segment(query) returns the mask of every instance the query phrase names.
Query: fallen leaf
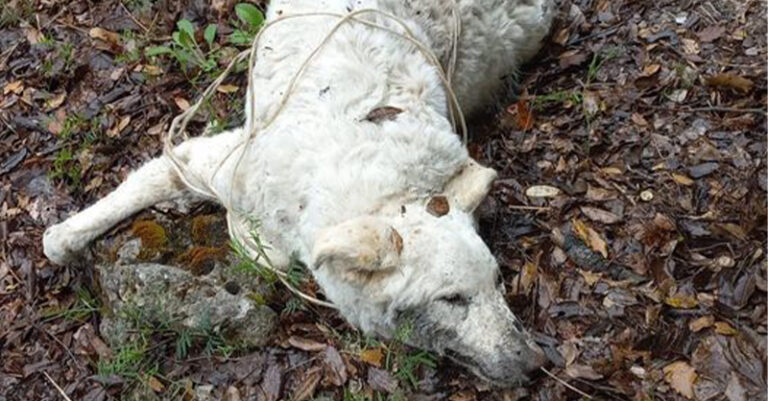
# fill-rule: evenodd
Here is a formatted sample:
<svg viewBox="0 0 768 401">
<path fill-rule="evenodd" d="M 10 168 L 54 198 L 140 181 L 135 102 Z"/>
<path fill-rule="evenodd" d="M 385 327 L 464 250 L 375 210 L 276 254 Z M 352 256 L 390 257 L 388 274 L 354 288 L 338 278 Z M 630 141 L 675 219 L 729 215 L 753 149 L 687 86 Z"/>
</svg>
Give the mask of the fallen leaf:
<svg viewBox="0 0 768 401">
<path fill-rule="evenodd" d="M 649 77 L 656 74 L 660 69 L 661 65 L 659 64 L 649 64 L 644 67 L 640 75 L 642 77 Z"/>
<path fill-rule="evenodd" d="M 529 107 L 526 100 L 521 98 L 518 102 L 508 107 L 507 110 L 508 113 L 515 117 L 515 125 L 517 129 L 523 131 L 527 131 L 533 127 L 534 120 L 532 111 Z"/>
<path fill-rule="evenodd" d="M 235 85 L 234 85 L 225 84 L 221 85 L 216 89 L 218 92 L 226 94 L 233 93 L 237 92 L 239 89 L 239 87 Z"/>
<path fill-rule="evenodd" d="M 388 371 L 371 367 L 368 371 L 367 381 L 373 390 L 393 394 L 398 388 L 398 382 Z"/>
<path fill-rule="evenodd" d="M 594 187 L 590 185 L 587 189 L 586 198 L 590 201 L 603 201 L 615 199 L 617 198 L 617 193 L 613 191 L 598 187 Z"/>
<path fill-rule="evenodd" d="M 688 326 L 692 332 L 698 332 L 713 325 L 715 321 L 714 316 L 709 315 L 707 316 L 703 316 L 690 322 Z"/>
<path fill-rule="evenodd" d="M 538 276 L 538 268 L 536 264 L 531 262 L 526 262 L 524 265 L 521 274 L 517 277 L 520 277 L 520 282 L 519 288 L 522 288 L 523 293 L 528 293 L 533 287 L 535 283 Z"/>
<path fill-rule="evenodd" d="M 706 82 L 709 86 L 734 89 L 744 93 L 750 92 L 754 84 L 751 80 L 729 73 L 722 73 L 706 78 Z"/>
<path fill-rule="evenodd" d="M 717 223 L 717 227 L 723 230 L 732 236 L 742 241 L 747 239 L 747 235 L 745 231 L 739 225 L 732 223 Z"/>
<path fill-rule="evenodd" d="M 632 113 L 630 117 L 631 121 L 637 125 L 643 127 L 648 126 L 648 122 L 647 121 L 643 116 L 637 113 Z"/>
<path fill-rule="evenodd" d="M 700 51 L 700 47 L 699 43 L 695 40 L 686 38 L 682 38 L 681 40 L 682 44 L 683 52 L 687 54 L 698 54 Z"/>
<path fill-rule="evenodd" d="M 360 352 L 360 359 L 365 362 L 369 364 L 377 367 L 381 367 L 382 362 L 383 358 L 383 353 L 381 348 L 377 347 L 378 348 L 371 348 L 365 349 Z"/>
<path fill-rule="evenodd" d="M 730 379 L 726 388 L 725 395 L 728 401 L 747 401 L 747 390 L 742 384 L 738 376 L 735 372 L 731 372 Z"/>
<path fill-rule="evenodd" d="M 528 188 L 525 193 L 527 197 L 536 198 L 552 198 L 557 196 L 560 194 L 560 190 L 555 187 L 544 185 L 536 185 Z"/>
<path fill-rule="evenodd" d="M 3 95 L 6 95 L 10 93 L 19 94 L 23 93 L 24 86 L 22 81 L 21 80 L 17 80 L 9 83 L 5 85 L 3 91 Z"/>
<path fill-rule="evenodd" d="M 578 271 L 580 275 L 584 278 L 585 283 L 589 286 L 591 286 L 598 282 L 602 277 L 603 275 L 602 273 L 589 271 L 580 269 Z"/>
<path fill-rule="evenodd" d="M 573 363 L 565 369 L 565 374 L 575 379 L 579 379 L 598 380 L 604 377 L 595 371 L 592 366 Z"/>
<path fill-rule="evenodd" d="M 621 217 L 620 217 L 613 213 L 605 210 L 593 207 L 585 206 L 581 206 L 581 211 L 591 220 L 605 224 L 613 224 L 617 223 L 621 221 Z"/>
<path fill-rule="evenodd" d="M 689 186 L 694 184 L 694 181 L 690 178 L 684 174 L 672 173 L 673 178 L 677 183 L 682 185 Z"/>
<path fill-rule="evenodd" d="M 665 299 L 665 303 L 670 306 L 676 309 L 690 309 L 695 308 L 699 304 L 698 300 L 694 296 L 682 293 L 678 293 Z"/>
<path fill-rule="evenodd" d="M 151 389 L 156 393 L 160 393 L 164 391 L 165 387 L 158 379 L 153 376 L 150 376 L 148 380 L 148 384 Z"/>
<path fill-rule="evenodd" d="M 158 76 L 163 74 L 163 71 L 161 67 L 153 65 L 144 65 L 142 69 L 143 72 L 149 75 L 154 76 Z"/>
<path fill-rule="evenodd" d="M 730 336 L 738 333 L 738 331 L 729 324 L 726 322 L 717 322 L 713 325 L 715 326 L 715 332 L 719 334 L 726 335 Z"/>
<path fill-rule="evenodd" d="M 336 386 L 341 386 L 346 382 L 348 377 L 346 367 L 341 356 L 335 347 L 331 346 L 327 346 L 325 352 L 325 364 L 327 368 L 327 376 L 332 384 Z"/>
<path fill-rule="evenodd" d="M 120 38 L 118 34 L 114 32 L 102 28 L 96 27 L 89 30 L 89 36 L 92 38 L 97 39 L 113 44 L 118 45 Z"/>
<path fill-rule="evenodd" d="M 270 364 L 265 373 L 263 379 L 261 386 L 261 390 L 263 393 L 264 397 L 259 399 L 269 401 L 277 401 L 280 397 L 280 392 L 282 385 L 282 374 L 280 364 Z"/>
<path fill-rule="evenodd" d="M 615 176 L 619 176 L 623 174 L 622 170 L 616 167 L 602 167 L 604 168 L 600 168 L 600 170 L 603 174 Z"/>
<path fill-rule="evenodd" d="M 665 381 L 675 390 L 680 394 L 689 399 L 693 399 L 694 395 L 693 387 L 698 375 L 695 371 L 695 369 L 686 362 L 682 361 L 677 361 L 663 368 L 664 376 Z"/>
<path fill-rule="evenodd" d="M 715 171 L 719 168 L 719 164 L 714 162 L 706 162 L 708 163 L 703 163 L 693 166 L 688 169 L 689 174 L 695 179 L 697 179 L 708 175 Z"/>
<path fill-rule="evenodd" d="M 703 29 L 696 34 L 699 38 L 701 42 L 706 43 L 712 42 L 720 38 L 726 31 L 725 27 L 717 25 L 713 25 Z"/>
<path fill-rule="evenodd" d="M 661 213 L 656 213 L 653 220 L 654 225 L 659 228 L 663 230 L 672 232 L 677 230 L 676 224 L 672 219 L 665 215 Z"/>
<path fill-rule="evenodd" d="M 592 250 L 601 254 L 604 258 L 608 259 L 608 253 L 607 244 L 597 232 L 581 220 L 574 218 L 572 221 L 575 234 Z"/>
<path fill-rule="evenodd" d="M 40 42 L 44 39 L 44 35 L 39 31 L 37 29 L 33 28 L 29 27 L 31 28 L 25 28 L 25 35 L 30 44 L 32 45 L 36 44 Z"/>
<path fill-rule="evenodd" d="M 326 344 L 322 343 L 312 340 L 296 336 L 292 336 L 288 338 L 288 343 L 292 346 L 296 348 L 304 351 L 313 352 L 324 350 L 326 348 Z"/>
<path fill-rule="evenodd" d="M 321 378 L 319 369 L 315 368 L 305 374 L 290 399 L 294 401 L 302 401 L 311 399 L 314 395 Z"/>
<path fill-rule="evenodd" d="M 560 45 L 564 45 L 567 41 L 570 36 L 569 29 L 567 28 L 562 28 L 564 29 L 560 29 L 557 33 L 553 35 L 552 40 L 555 44 L 556 43 Z"/>
<path fill-rule="evenodd" d="M 561 68 L 566 68 L 572 66 L 579 65 L 585 62 L 588 58 L 587 54 L 578 49 L 570 50 L 563 53 L 559 56 L 559 64 Z"/>
<path fill-rule="evenodd" d="M 595 116 L 600 110 L 599 101 L 599 97 L 595 92 L 589 91 L 584 91 L 582 95 L 582 103 L 584 111 L 588 116 Z"/>
<path fill-rule="evenodd" d="M 128 115 L 122 117 L 112 128 L 107 131 L 107 136 L 114 138 L 116 137 L 127 127 L 131 120 L 131 117 Z"/>
<path fill-rule="evenodd" d="M 174 100 L 175 104 L 183 111 L 187 111 L 190 107 L 190 103 L 185 99 L 181 97 L 175 97 Z"/>
<path fill-rule="evenodd" d="M 688 91 L 687 89 L 677 89 L 668 94 L 667 97 L 674 102 L 679 103 L 683 103 L 687 97 Z"/>
<path fill-rule="evenodd" d="M 67 94 L 65 91 L 46 101 L 46 106 L 48 110 L 52 110 L 57 108 L 62 105 L 66 98 Z"/>
</svg>

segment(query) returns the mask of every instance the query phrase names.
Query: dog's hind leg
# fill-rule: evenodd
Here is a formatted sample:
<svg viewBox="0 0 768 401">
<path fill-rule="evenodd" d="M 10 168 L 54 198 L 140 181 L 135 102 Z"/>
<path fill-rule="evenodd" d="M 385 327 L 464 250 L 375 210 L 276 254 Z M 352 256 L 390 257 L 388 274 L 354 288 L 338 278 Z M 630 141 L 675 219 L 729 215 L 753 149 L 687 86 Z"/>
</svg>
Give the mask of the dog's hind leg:
<svg viewBox="0 0 768 401">
<path fill-rule="evenodd" d="M 128 176 L 126 180 L 112 192 L 91 206 L 64 221 L 47 229 L 43 237 L 44 254 L 52 261 L 59 264 L 65 263 L 97 237 L 124 219 L 141 210 L 163 201 L 171 200 L 190 193 L 165 155 L 148 162 Z M 211 137 L 200 137 L 191 139 L 174 148 L 174 154 L 188 165 L 193 175 L 202 179 L 208 179 L 213 172 L 237 142 L 240 130 L 234 130 Z"/>
</svg>

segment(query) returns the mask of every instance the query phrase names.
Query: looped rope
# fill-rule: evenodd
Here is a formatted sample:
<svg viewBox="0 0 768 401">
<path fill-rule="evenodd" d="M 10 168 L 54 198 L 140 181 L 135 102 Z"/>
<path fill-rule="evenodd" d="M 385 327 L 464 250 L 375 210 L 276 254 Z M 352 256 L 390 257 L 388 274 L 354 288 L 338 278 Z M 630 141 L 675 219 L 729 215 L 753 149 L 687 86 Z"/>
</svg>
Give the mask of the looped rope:
<svg viewBox="0 0 768 401">
<path fill-rule="evenodd" d="M 348 14 L 325 12 L 302 13 L 283 16 L 264 25 L 252 42 L 251 48 L 240 53 L 231 61 L 219 77 L 210 84 L 195 104 L 174 118 L 168 131 L 163 139 L 163 153 L 167 158 L 180 179 L 190 190 L 202 196 L 220 201 L 228 212 L 227 217 L 228 232 L 232 238 L 249 238 L 239 225 L 233 223 L 233 214 L 241 214 L 233 206 L 231 185 L 253 137 L 270 127 L 284 109 L 299 80 L 313 59 L 330 41 L 343 25 L 350 23 L 358 23 L 388 32 L 413 44 L 431 65 L 435 67 L 448 95 L 448 107 L 454 131 L 461 130 L 463 142 L 466 146 L 468 133 L 465 119 L 452 86 L 452 80 L 456 69 L 461 22 L 457 2 L 453 0 L 453 11 L 454 27 L 451 37 L 451 51 L 446 72 L 431 49 L 418 40 L 402 19 L 383 11 L 374 9 L 361 9 Z M 173 150 L 175 140 L 179 135 L 185 140 L 189 138 L 186 131 L 187 125 L 201 107 L 229 75 L 234 66 L 248 57 L 248 84 L 246 95 L 250 109 L 246 111 L 246 121 L 241 139 L 220 162 L 208 179 L 193 175 L 189 170 L 188 165 L 177 156 Z M 293 76 L 279 102 L 276 112 L 257 127 L 255 119 L 255 93 L 252 75 L 257 55 L 257 49 L 264 32 L 280 23 L 298 18 L 311 18 L 313 17 L 335 17 L 339 19 L 323 39 L 306 58 Z M 264 257 L 267 262 L 267 266 L 292 293 L 311 303 L 335 309 L 334 305 L 303 293 L 288 282 L 286 273 L 274 267 L 263 251 L 255 249 L 253 244 L 244 243 L 244 247 L 255 257 Z M 226 197 L 219 193 L 213 184 L 214 179 L 225 162 L 229 160 L 237 149 L 241 149 L 233 168 L 229 191 Z M 359 17 L 366 14 L 377 15 L 395 23 L 402 29 L 403 33 L 391 28 Z"/>
</svg>

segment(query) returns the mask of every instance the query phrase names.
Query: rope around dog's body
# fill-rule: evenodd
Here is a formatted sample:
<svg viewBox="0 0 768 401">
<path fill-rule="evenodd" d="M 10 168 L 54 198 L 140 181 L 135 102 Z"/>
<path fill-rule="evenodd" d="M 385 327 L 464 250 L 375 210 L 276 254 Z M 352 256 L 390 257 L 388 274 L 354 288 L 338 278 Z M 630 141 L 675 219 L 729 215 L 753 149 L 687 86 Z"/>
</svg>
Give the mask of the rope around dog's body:
<svg viewBox="0 0 768 401">
<path fill-rule="evenodd" d="M 290 98 L 299 80 L 312 60 L 330 41 L 336 32 L 346 23 L 357 23 L 385 31 L 413 44 L 429 63 L 435 67 L 448 95 L 450 117 L 454 130 L 461 129 L 463 142 L 466 146 L 468 133 L 465 119 L 452 86 L 452 80 L 457 65 L 459 36 L 461 31 L 461 23 L 458 4 L 453 0 L 453 11 L 454 27 L 451 37 L 451 52 L 446 72 L 431 49 L 416 38 L 402 19 L 380 10 L 372 9 L 363 9 L 347 14 L 324 12 L 303 13 L 284 16 L 268 23 L 262 28 L 253 40 L 251 48 L 238 54 L 229 64 L 219 77 L 205 90 L 196 103 L 173 119 L 172 123 L 164 139 L 163 152 L 182 182 L 191 190 L 204 197 L 216 199 L 221 202 L 227 211 L 227 222 L 229 234 L 232 238 L 247 238 L 232 220 L 240 217 L 240 212 L 235 210 L 232 200 L 232 187 L 225 198 L 212 184 L 216 175 L 238 148 L 240 152 L 232 170 L 231 186 L 242 160 L 248 150 L 251 140 L 258 132 L 266 130 L 279 116 Z M 201 177 L 191 177 L 188 165 L 177 157 L 173 151 L 174 139 L 181 134 L 184 140 L 188 139 L 186 127 L 202 105 L 226 79 L 233 68 L 248 56 L 248 85 L 246 94 L 250 110 L 246 110 L 246 121 L 241 140 L 224 157 L 207 180 Z M 260 39 L 267 30 L 280 23 L 298 18 L 311 18 L 314 17 L 339 17 L 337 22 L 303 62 L 292 78 L 279 103 L 276 112 L 257 127 L 254 108 L 256 103 L 254 86 L 252 78 Z M 257 258 L 263 256 L 267 266 L 292 293 L 311 303 L 336 309 L 335 305 L 303 293 L 288 282 L 286 273 L 274 267 L 268 257 L 262 251 L 248 245 L 247 241 L 242 245 Z M 404 32 L 399 32 L 389 27 L 357 17 L 365 14 L 374 14 L 385 18 L 401 27 Z"/>
</svg>

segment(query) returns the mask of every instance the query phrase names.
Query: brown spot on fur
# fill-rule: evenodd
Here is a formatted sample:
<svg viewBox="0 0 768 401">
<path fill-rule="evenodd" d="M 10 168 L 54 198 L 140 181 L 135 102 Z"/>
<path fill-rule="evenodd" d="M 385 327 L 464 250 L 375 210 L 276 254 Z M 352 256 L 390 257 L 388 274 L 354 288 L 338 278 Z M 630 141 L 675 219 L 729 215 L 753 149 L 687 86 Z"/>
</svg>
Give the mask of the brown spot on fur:
<svg viewBox="0 0 768 401">
<path fill-rule="evenodd" d="M 403 248 L 403 240 L 399 233 L 393 228 L 390 235 L 390 239 L 393 243 L 398 254 L 399 256 L 402 252 Z"/>
<path fill-rule="evenodd" d="M 445 196 L 433 196 L 429 201 L 427 205 L 427 211 L 434 216 L 439 217 L 443 216 L 449 213 L 450 207 L 448 200 Z"/>
<path fill-rule="evenodd" d="M 378 123 L 382 121 L 390 121 L 395 119 L 397 115 L 403 112 L 403 110 L 399 108 L 390 106 L 382 106 L 384 107 L 379 107 L 372 110 L 367 114 L 364 120 L 369 121 L 374 123 Z"/>
</svg>

